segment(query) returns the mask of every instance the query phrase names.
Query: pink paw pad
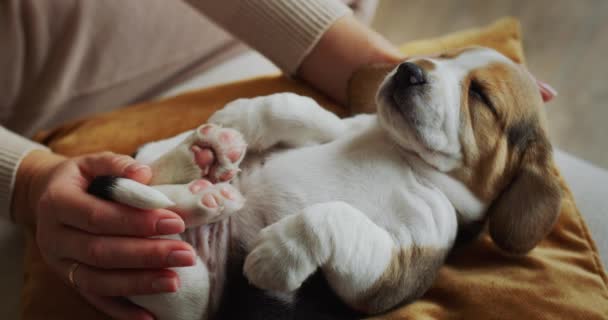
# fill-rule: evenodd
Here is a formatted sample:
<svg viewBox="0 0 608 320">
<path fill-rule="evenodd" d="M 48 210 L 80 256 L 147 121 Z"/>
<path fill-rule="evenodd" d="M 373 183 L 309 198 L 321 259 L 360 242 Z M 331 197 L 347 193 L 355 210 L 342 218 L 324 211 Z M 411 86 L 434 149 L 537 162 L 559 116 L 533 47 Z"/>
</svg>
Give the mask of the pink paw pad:
<svg viewBox="0 0 608 320">
<path fill-rule="evenodd" d="M 236 175 L 237 171 L 238 170 L 229 170 L 231 171 L 227 171 L 220 175 L 219 178 L 220 181 L 228 181 L 234 177 Z"/>
<path fill-rule="evenodd" d="M 207 125 L 204 125 L 199 128 L 199 132 L 203 135 L 207 135 L 214 129 L 214 125 L 210 124 L 205 124 Z"/>
<path fill-rule="evenodd" d="M 230 200 L 232 200 L 236 197 L 235 196 L 228 188 L 224 187 L 220 190 L 221 195 Z"/>
<path fill-rule="evenodd" d="M 211 186 L 212 186 L 212 183 L 209 181 L 204 179 L 200 179 L 191 183 L 189 187 L 189 190 L 194 194 Z"/>
<path fill-rule="evenodd" d="M 212 151 L 208 148 L 202 148 L 197 145 L 192 145 L 191 150 L 194 155 L 194 159 L 196 163 L 203 172 L 203 175 L 206 175 L 208 173 L 209 167 L 214 161 L 214 156 Z"/>
<path fill-rule="evenodd" d="M 194 155 L 194 160 L 202 172 L 202 176 L 214 182 L 221 182 L 228 181 L 235 177 L 238 172 L 238 166 L 243 159 L 246 151 L 247 145 L 240 133 L 234 129 L 226 128 L 213 124 L 204 124 L 196 130 L 196 137 L 191 148 Z"/>
<path fill-rule="evenodd" d="M 228 131 L 222 131 L 219 135 L 219 140 L 220 142 L 225 144 L 229 144 L 233 141 L 234 137 L 234 135 L 232 132 Z"/>
<path fill-rule="evenodd" d="M 227 156 L 232 163 L 237 162 L 242 156 L 243 151 L 244 153 L 244 148 L 242 147 L 236 147 L 231 149 L 230 149 L 227 154 Z"/>
<path fill-rule="evenodd" d="M 190 225 L 196 225 L 212 223 L 220 220 L 231 214 L 236 212 L 242 208 L 245 202 L 244 198 L 238 190 L 233 186 L 225 182 L 216 184 L 212 184 L 207 180 L 202 179 L 193 182 L 189 187 L 194 187 L 201 188 L 198 193 L 192 194 L 192 197 L 186 197 L 182 196 L 179 198 L 183 201 L 182 208 L 182 213 L 189 212 L 189 217 Z M 190 202 L 190 198 L 195 202 Z"/>
<path fill-rule="evenodd" d="M 211 208 L 217 208 L 218 206 L 217 200 L 215 198 L 212 194 L 205 194 L 202 198 L 201 203 L 205 206 Z"/>
</svg>

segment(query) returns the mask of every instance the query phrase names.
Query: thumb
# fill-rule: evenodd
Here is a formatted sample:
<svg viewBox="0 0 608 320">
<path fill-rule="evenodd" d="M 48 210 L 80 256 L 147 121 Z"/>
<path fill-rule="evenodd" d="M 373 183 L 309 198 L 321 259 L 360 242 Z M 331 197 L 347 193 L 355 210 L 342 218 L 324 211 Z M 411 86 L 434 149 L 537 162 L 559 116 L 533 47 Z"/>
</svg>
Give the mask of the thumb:
<svg viewBox="0 0 608 320">
<path fill-rule="evenodd" d="M 103 152 L 85 156 L 77 161 L 82 172 L 91 178 L 98 176 L 109 175 L 123 177 L 135 180 L 146 185 L 152 177 L 151 167 L 138 163 L 136 160 L 129 156 L 110 152 Z"/>
</svg>

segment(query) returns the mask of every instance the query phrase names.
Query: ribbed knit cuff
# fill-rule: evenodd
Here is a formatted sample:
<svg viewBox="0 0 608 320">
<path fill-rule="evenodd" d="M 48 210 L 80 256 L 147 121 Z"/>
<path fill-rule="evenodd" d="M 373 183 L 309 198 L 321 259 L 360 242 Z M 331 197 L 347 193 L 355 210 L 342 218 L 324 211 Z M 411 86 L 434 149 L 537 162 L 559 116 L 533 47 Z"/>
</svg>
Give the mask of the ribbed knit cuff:
<svg viewBox="0 0 608 320">
<path fill-rule="evenodd" d="M 10 212 L 12 195 L 16 176 L 17 169 L 22 159 L 32 150 L 39 149 L 48 150 L 48 148 L 18 135 L 0 126 L 0 219 L 11 220 Z"/>
<path fill-rule="evenodd" d="M 352 13 L 350 9 L 340 1 L 332 0 L 234 0 L 210 1 L 190 0 L 190 2 L 222 27 L 273 61 L 277 66 L 290 75 L 294 74 L 304 59 L 314 47 L 324 33 L 336 20 L 345 15 Z"/>
</svg>

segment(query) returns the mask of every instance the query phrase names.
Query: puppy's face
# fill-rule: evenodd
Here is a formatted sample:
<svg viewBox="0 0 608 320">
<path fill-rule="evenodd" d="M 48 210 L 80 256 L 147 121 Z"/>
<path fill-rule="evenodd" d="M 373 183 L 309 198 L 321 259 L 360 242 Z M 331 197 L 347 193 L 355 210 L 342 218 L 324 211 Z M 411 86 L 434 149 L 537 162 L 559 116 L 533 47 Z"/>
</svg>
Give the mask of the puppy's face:
<svg viewBox="0 0 608 320">
<path fill-rule="evenodd" d="M 415 153 L 430 165 L 462 182 L 480 201 L 490 207 L 487 213 L 490 219 L 490 231 L 496 243 L 502 248 L 511 252 L 527 252 L 550 230 L 559 210 L 561 190 L 555 176 L 550 170 L 552 160 L 551 147 L 546 136 L 541 110 L 543 104 L 536 82 L 526 70 L 494 50 L 483 48 L 468 48 L 429 58 L 414 59 L 402 63 L 387 76 L 378 93 L 378 114 L 381 124 L 402 148 Z"/>
</svg>

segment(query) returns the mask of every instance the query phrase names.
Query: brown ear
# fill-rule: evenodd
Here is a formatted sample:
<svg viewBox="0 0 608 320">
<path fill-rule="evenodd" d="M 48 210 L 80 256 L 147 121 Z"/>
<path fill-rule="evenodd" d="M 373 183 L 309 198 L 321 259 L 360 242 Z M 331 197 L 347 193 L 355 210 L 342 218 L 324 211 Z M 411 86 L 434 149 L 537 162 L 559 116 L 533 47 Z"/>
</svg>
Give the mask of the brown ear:
<svg viewBox="0 0 608 320">
<path fill-rule="evenodd" d="M 507 252 L 517 254 L 523 254 L 533 249 L 550 231 L 560 211 L 562 191 L 557 178 L 551 169 L 552 159 L 550 146 L 546 143 L 533 142 L 526 150 L 521 162 L 521 166 L 511 183 L 489 209 L 489 229 L 491 237 L 498 247 Z"/>
<path fill-rule="evenodd" d="M 348 84 L 348 103 L 352 114 L 367 113 L 376 113 L 376 94 L 380 85 L 384 79 L 398 64 L 380 63 L 378 64 L 372 64 L 363 66 L 355 71 L 351 77 Z"/>
</svg>

